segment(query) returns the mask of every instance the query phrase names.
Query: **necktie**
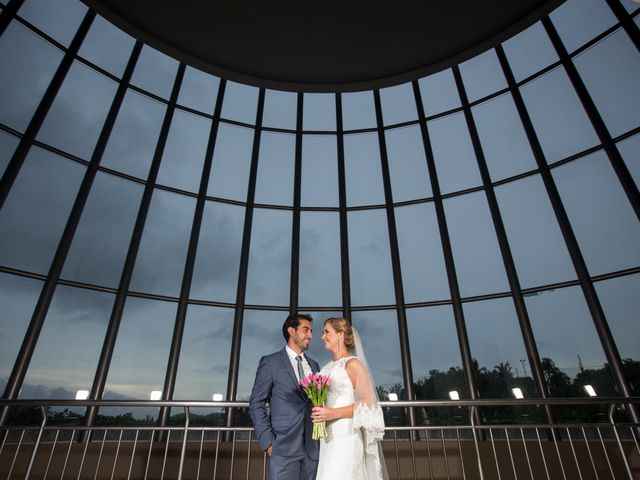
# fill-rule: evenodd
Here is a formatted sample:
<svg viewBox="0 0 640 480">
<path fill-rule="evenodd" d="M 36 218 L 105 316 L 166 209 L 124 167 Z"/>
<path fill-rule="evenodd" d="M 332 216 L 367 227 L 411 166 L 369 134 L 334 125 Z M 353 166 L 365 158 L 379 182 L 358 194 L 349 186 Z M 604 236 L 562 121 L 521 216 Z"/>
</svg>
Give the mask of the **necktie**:
<svg viewBox="0 0 640 480">
<path fill-rule="evenodd" d="M 301 355 L 299 355 L 295 357 L 297 363 L 297 367 L 299 379 L 300 382 L 304 377 L 304 372 L 302 364 L 302 359 Z"/>
</svg>

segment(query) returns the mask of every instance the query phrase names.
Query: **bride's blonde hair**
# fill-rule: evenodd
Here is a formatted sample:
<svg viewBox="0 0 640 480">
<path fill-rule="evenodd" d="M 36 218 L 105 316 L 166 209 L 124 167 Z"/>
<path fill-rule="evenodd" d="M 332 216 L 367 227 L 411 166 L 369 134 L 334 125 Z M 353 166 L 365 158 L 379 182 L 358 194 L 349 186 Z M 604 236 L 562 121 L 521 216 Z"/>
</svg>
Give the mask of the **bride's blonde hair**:
<svg viewBox="0 0 640 480">
<path fill-rule="evenodd" d="M 324 324 L 329 323 L 337 333 L 343 333 L 345 346 L 349 351 L 353 351 L 355 348 L 355 344 L 353 330 L 351 325 L 346 319 L 338 317 L 332 317 L 325 320 Z"/>
</svg>

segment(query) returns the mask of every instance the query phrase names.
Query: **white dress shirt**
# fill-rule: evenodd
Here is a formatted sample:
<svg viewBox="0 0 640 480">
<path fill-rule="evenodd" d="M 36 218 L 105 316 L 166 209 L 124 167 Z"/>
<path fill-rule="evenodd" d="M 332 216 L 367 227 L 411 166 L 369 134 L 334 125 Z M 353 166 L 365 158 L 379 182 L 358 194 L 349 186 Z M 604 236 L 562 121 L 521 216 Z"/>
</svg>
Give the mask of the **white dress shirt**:
<svg viewBox="0 0 640 480">
<path fill-rule="evenodd" d="M 295 374 L 298 382 L 302 379 L 299 378 L 296 356 L 299 354 L 295 353 L 288 345 L 285 347 Z M 301 354 L 302 359 L 302 363 L 303 371 L 305 376 L 309 375 L 312 371 L 304 353 Z"/>
</svg>

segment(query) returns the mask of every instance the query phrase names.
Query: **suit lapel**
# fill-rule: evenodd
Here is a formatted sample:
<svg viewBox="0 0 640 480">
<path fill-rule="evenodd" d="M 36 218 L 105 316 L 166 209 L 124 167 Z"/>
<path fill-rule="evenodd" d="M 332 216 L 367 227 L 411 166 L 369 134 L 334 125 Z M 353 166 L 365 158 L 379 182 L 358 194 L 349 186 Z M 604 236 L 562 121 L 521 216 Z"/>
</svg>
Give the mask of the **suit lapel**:
<svg viewBox="0 0 640 480">
<path fill-rule="evenodd" d="M 282 348 L 280 358 L 282 362 L 284 370 L 286 371 L 297 389 L 302 393 L 300 386 L 294 371 L 290 360 L 285 348 Z"/>
</svg>

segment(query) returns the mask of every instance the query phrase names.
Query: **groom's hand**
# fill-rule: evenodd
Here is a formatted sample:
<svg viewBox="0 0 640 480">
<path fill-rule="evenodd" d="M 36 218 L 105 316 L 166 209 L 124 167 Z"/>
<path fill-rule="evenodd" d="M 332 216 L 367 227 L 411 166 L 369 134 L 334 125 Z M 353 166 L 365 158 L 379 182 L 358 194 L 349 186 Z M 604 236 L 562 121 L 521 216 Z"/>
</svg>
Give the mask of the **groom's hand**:
<svg viewBox="0 0 640 480">
<path fill-rule="evenodd" d="M 270 458 L 271 454 L 272 456 L 272 445 L 270 445 L 266 450 L 266 452 Z"/>
</svg>

